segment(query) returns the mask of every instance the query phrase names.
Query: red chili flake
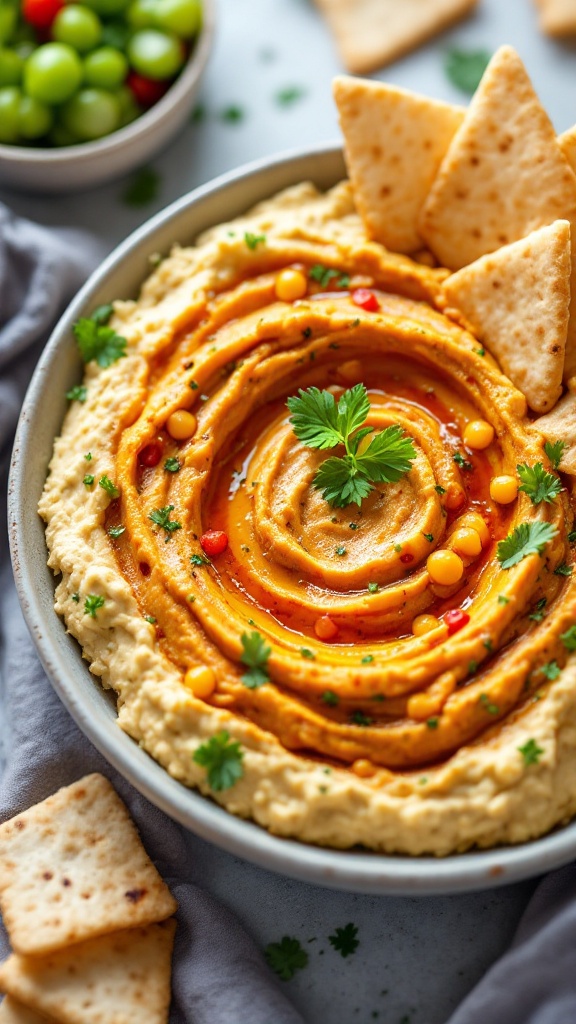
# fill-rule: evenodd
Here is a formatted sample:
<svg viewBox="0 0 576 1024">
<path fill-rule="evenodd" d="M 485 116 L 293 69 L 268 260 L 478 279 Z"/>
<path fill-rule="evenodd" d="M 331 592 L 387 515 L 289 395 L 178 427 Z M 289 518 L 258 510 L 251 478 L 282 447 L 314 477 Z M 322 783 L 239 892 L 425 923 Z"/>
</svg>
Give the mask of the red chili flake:
<svg viewBox="0 0 576 1024">
<path fill-rule="evenodd" d="M 404 564 L 409 564 L 414 561 L 414 555 L 408 552 L 406 552 L 400 556 L 400 561 Z"/>
<path fill-rule="evenodd" d="M 380 309 L 380 305 L 376 296 L 371 290 L 364 288 L 358 288 L 352 292 L 351 298 L 353 303 L 363 309 L 370 312 L 375 312 Z"/>
<path fill-rule="evenodd" d="M 139 452 L 138 459 L 141 465 L 148 467 L 154 467 L 159 463 L 162 457 L 162 445 L 158 442 L 152 442 L 146 446 Z"/>
<path fill-rule="evenodd" d="M 448 635 L 452 635 L 467 625 L 470 620 L 470 615 L 462 610 L 460 609 L 452 609 L 447 612 L 444 617 L 444 621 L 448 629 Z"/>
<path fill-rule="evenodd" d="M 205 553 L 210 557 L 216 556 L 224 552 L 228 545 L 228 538 L 226 532 L 215 530 L 211 530 L 203 534 L 200 539 L 201 546 Z"/>
<path fill-rule="evenodd" d="M 126 83 L 132 92 L 137 102 L 144 107 L 150 107 L 156 103 L 165 93 L 171 84 L 171 81 L 159 81 L 148 78 L 132 71 L 127 75 Z"/>
</svg>

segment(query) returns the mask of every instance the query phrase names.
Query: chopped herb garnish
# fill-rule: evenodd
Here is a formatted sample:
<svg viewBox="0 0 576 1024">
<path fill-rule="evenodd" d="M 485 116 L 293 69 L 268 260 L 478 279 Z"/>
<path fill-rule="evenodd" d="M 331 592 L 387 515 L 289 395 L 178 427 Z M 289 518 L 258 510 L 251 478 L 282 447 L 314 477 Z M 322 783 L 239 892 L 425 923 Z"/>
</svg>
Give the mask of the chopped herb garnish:
<svg viewBox="0 0 576 1024">
<path fill-rule="evenodd" d="M 81 403 L 85 402 L 87 398 L 87 387 L 83 385 L 77 385 L 69 389 L 66 393 L 66 398 L 70 401 L 77 401 Z"/>
<path fill-rule="evenodd" d="M 242 763 L 243 753 L 238 742 L 230 741 L 229 732 L 223 730 L 213 736 L 205 743 L 198 747 L 193 756 L 194 762 L 206 768 L 209 786 L 214 791 L 221 791 L 232 787 L 243 775 L 244 771 Z"/>
<path fill-rule="evenodd" d="M 249 670 L 242 675 L 242 682 L 248 689 L 256 689 L 269 682 L 268 665 L 268 659 L 272 651 L 271 647 L 267 644 L 259 632 L 254 631 L 249 634 L 245 632 L 240 636 L 243 650 L 240 660 Z"/>
<path fill-rule="evenodd" d="M 174 505 L 170 505 L 161 508 L 155 509 L 149 514 L 148 518 L 154 523 L 166 531 L 168 540 L 172 533 L 182 528 L 181 523 L 170 519 L 170 514 L 174 509 Z"/>
<path fill-rule="evenodd" d="M 503 569 L 508 569 L 515 565 L 531 554 L 537 554 L 541 555 L 545 547 L 557 534 L 557 530 L 553 525 L 543 522 L 533 522 L 529 523 L 522 523 L 518 526 L 503 540 L 498 543 L 497 552 L 497 557 Z"/>
<path fill-rule="evenodd" d="M 112 327 L 101 325 L 88 318 L 80 318 L 73 326 L 73 332 L 77 342 L 81 357 L 86 364 L 94 359 L 101 368 L 107 368 L 119 359 L 125 356 L 125 350 L 127 343 L 126 339 L 117 334 Z"/>
<path fill-rule="evenodd" d="M 561 670 L 556 660 L 552 660 L 542 666 L 537 670 L 546 677 L 549 681 L 553 681 L 559 677 L 561 673 Z"/>
<path fill-rule="evenodd" d="M 486 693 L 482 693 L 479 698 L 479 702 L 482 707 L 488 714 L 495 715 L 499 714 L 499 708 L 496 704 L 492 703 L 489 697 Z"/>
<path fill-rule="evenodd" d="M 338 695 L 334 692 L 330 690 L 325 690 L 321 696 L 321 700 L 326 704 L 330 706 L 334 706 L 338 705 L 339 701 Z"/>
<path fill-rule="evenodd" d="M 498 595 L 498 603 L 501 605 L 506 605 L 510 602 L 510 598 L 502 594 Z"/>
<path fill-rule="evenodd" d="M 576 625 L 572 625 L 567 631 L 560 635 L 560 639 L 567 651 L 576 651 Z"/>
<path fill-rule="evenodd" d="M 353 502 L 359 506 L 372 490 L 374 483 L 388 483 L 397 481 L 409 471 L 416 454 L 412 441 L 398 424 L 391 426 L 376 434 L 362 453 L 358 454 L 359 443 L 372 432 L 372 428 L 362 426 L 371 409 L 366 387 L 360 383 L 343 393 L 337 403 L 331 392 L 312 387 L 305 391 L 300 389 L 299 396 L 289 398 L 287 404 L 291 413 L 290 422 L 298 439 L 308 447 L 322 450 L 344 444 L 346 451 L 344 458 L 330 457 L 321 464 L 313 480 L 314 487 L 322 490 L 323 498 L 334 507 L 345 507 Z"/>
<path fill-rule="evenodd" d="M 305 647 L 301 647 L 300 652 L 302 657 L 311 660 L 315 660 L 315 656 L 314 652 L 310 649 Z"/>
<path fill-rule="evenodd" d="M 284 936 L 279 943 L 271 943 L 266 947 L 264 954 L 266 961 L 270 967 L 281 979 L 286 981 L 291 979 L 297 971 L 306 967 L 308 963 L 308 954 L 302 947 L 298 939 L 287 936 Z"/>
<path fill-rule="evenodd" d="M 312 334 L 312 329 L 309 327 L 305 327 L 307 328 L 302 329 L 302 335 L 305 339 L 309 339 L 310 338 Z"/>
<path fill-rule="evenodd" d="M 539 747 L 535 739 L 531 738 L 521 747 L 517 748 L 522 755 L 526 766 L 538 763 L 541 755 L 545 752 L 543 749 Z"/>
<path fill-rule="evenodd" d="M 427 720 L 426 724 L 429 729 L 435 729 L 438 727 L 439 723 L 439 719 L 436 717 L 432 717 Z"/>
<path fill-rule="evenodd" d="M 349 522 L 349 528 L 354 531 L 358 529 L 359 527 L 357 523 L 355 523 L 351 522 L 350 524 Z"/>
<path fill-rule="evenodd" d="M 95 479 L 94 475 L 90 474 L 86 474 L 83 479 L 83 482 L 86 487 L 91 487 L 94 483 Z"/>
<path fill-rule="evenodd" d="M 321 264 L 314 264 L 309 271 L 309 277 L 317 282 L 322 288 L 326 288 L 332 280 L 338 288 L 348 288 L 350 280 L 348 276 L 333 268 L 328 268 Z"/>
<path fill-rule="evenodd" d="M 84 609 L 84 613 L 90 615 L 94 620 L 97 616 L 97 611 L 104 605 L 105 601 L 103 596 L 90 594 L 85 598 Z"/>
<path fill-rule="evenodd" d="M 429 533 L 423 533 L 424 538 L 430 543 L 433 543 L 434 539 L 433 535 Z"/>
<path fill-rule="evenodd" d="M 303 87 L 299 86 L 289 86 L 278 91 L 275 95 L 275 100 L 278 105 L 287 107 L 302 99 L 307 94 L 307 90 Z"/>
<path fill-rule="evenodd" d="M 576 543 L 576 530 L 573 530 L 569 532 L 568 536 L 568 540 L 570 544 L 572 544 Z"/>
<path fill-rule="evenodd" d="M 489 637 L 488 637 L 483 640 L 483 645 L 486 649 L 487 651 L 491 652 L 493 649 L 493 643 L 491 638 Z"/>
<path fill-rule="evenodd" d="M 343 928 L 335 928 L 335 934 L 329 936 L 329 941 L 335 950 L 340 953 L 343 958 L 353 954 L 359 945 L 359 941 L 356 937 L 358 933 L 358 929 L 354 924 L 350 923 Z"/>
<path fill-rule="evenodd" d="M 125 531 L 127 527 L 119 525 L 121 526 L 111 527 L 108 530 L 109 536 L 115 539 L 121 536 Z"/>
<path fill-rule="evenodd" d="M 477 670 L 478 666 L 478 662 L 474 660 L 470 660 L 468 667 L 468 674 L 474 674 Z"/>
<path fill-rule="evenodd" d="M 377 593 L 379 590 L 379 584 L 375 582 L 369 582 L 368 585 L 368 589 L 369 593 Z"/>
<path fill-rule="evenodd" d="M 373 719 L 365 715 L 361 710 L 355 710 L 351 716 L 351 722 L 356 725 L 361 726 L 368 726 L 372 723 Z"/>
<path fill-rule="evenodd" d="M 76 603 L 79 603 L 80 599 L 79 594 L 80 593 L 76 592 L 75 593 L 71 595 L 71 600 Z"/>
<path fill-rule="evenodd" d="M 373 662 L 374 660 L 374 656 L 370 654 L 366 655 L 361 658 L 361 664 L 369 664 Z"/>
<path fill-rule="evenodd" d="M 439 495 L 443 495 L 446 493 L 446 489 L 440 485 L 436 485 L 434 489 Z"/>
<path fill-rule="evenodd" d="M 465 459 L 465 458 L 460 452 L 456 452 L 453 456 L 453 460 L 462 470 L 467 471 L 472 471 L 473 467 L 472 463 Z"/>
<path fill-rule="evenodd" d="M 546 441 L 544 445 L 544 451 L 551 463 L 554 469 L 558 469 L 560 463 L 562 459 L 564 451 L 567 446 L 566 442 L 560 440 L 553 443 Z"/>
<path fill-rule="evenodd" d="M 118 498 L 120 493 L 111 479 L 105 474 L 99 479 L 99 486 L 106 491 L 107 494 L 113 499 Z"/>
<path fill-rule="evenodd" d="M 345 556 L 347 552 L 347 550 L 344 546 L 340 545 L 335 548 L 335 551 L 336 555 L 341 556 Z"/>
<path fill-rule="evenodd" d="M 176 457 L 170 457 L 166 459 L 164 465 L 164 469 L 171 473 L 175 473 L 179 471 L 181 467 L 180 460 Z"/>
<path fill-rule="evenodd" d="M 206 114 L 206 110 L 204 104 L 198 103 L 194 108 L 190 117 L 190 123 L 194 124 L 202 122 L 204 119 Z"/>
<path fill-rule="evenodd" d="M 553 502 L 561 490 L 562 486 L 558 477 L 546 471 L 541 463 L 536 463 L 532 468 L 525 463 L 517 465 L 517 471 L 522 484 L 519 489 L 527 494 L 535 506 L 543 501 L 549 503 Z"/>
<path fill-rule="evenodd" d="M 538 600 L 535 606 L 535 610 L 527 617 L 533 621 L 538 622 L 542 621 L 545 615 L 544 609 L 547 602 L 547 598 L 542 598 Z"/>
<path fill-rule="evenodd" d="M 151 624 L 156 624 L 157 620 L 155 616 L 149 615 L 145 615 L 144 617 L 147 622 Z"/>
<path fill-rule="evenodd" d="M 93 457 L 91 452 L 89 452 L 84 455 L 84 459 L 87 461 L 91 461 Z"/>
<path fill-rule="evenodd" d="M 554 574 L 560 576 L 567 577 L 571 576 L 573 571 L 573 567 L 565 562 L 563 562 L 559 565 L 558 565 L 554 571 Z"/>
<path fill-rule="evenodd" d="M 477 354 L 482 357 L 486 356 L 485 355 L 485 351 L 486 351 L 484 347 L 479 347 L 481 348 L 475 349 L 476 354 Z"/>
<path fill-rule="evenodd" d="M 244 236 L 244 240 L 248 248 L 252 251 L 256 249 L 259 244 L 266 242 L 266 235 L 256 235 L 249 232 L 245 232 Z"/>
<path fill-rule="evenodd" d="M 402 550 L 402 545 L 398 543 L 394 545 L 394 550 L 396 553 L 400 553 Z"/>
<path fill-rule="evenodd" d="M 196 390 L 200 387 L 196 380 L 190 380 L 188 385 L 192 390 Z"/>
<path fill-rule="evenodd" d="M 125 204 L 134 207 L 140 207 L 148 204 L 152 202 L 158 197 L 160 186 L 161 178 L 158 172 L 151 167 L 142 167 L 137 171 L 124 191 L 122 195 L 122 199 Z"/>
<path fill-rule="evenodd" d="M 230 105 L 222 110 L 219 115 L 221 120 L 227 123 L 237 123 L 244 119 L 245 113 L 244 109 L 236 105 Z"/>
<path fill-rule="evenodd" d="M 190 556 L 190 561 L 192 565 L 197 566 L 207 565 L 211 563 L 207 558 L 202 555 L 196 553 Z"/>
<path fill-rule="evenodd" d="M 445 55 L 444 68 L 447 76 L 454 85 L 464 93 L 471 95 L 475 92 L 490 60 L 491 54 L 486 49 L 468 50 L 457 47 L 451 47 Z"/>
</svg>

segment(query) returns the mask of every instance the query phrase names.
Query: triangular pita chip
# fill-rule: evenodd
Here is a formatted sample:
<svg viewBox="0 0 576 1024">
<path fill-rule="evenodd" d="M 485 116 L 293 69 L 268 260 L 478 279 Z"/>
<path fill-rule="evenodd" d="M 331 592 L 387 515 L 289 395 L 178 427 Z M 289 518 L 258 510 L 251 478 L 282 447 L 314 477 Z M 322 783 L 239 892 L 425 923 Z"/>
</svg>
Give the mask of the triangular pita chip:
<svg viewBox="0 0 576 1024">
<path fill-rule="evenodd" d="M 158 924 L 115 932 L 42 957 L 23 957 L 13 953 L 0 967 L 0 988 L 35 1011 L 54 1017 L 63 1024 L 168 1024 L 170 999 L 171 957 L 176 922 L 172 919 Z"/>
<path fill-rule="evenodd" d="M 448 278 L 441 287 L 448 307 L 453 306 L 462 312 L 478 337 L 483 341 L 512 381 L 524 394 L 530 407 L 537 412 L 545 412 L 552 408 L 560 396 L 570 301 L 570 224 L 561 220 L 476 261 Z"/>
<path fill-rule="evenodd" d="M 369 235 L 393 251 L 410 254 L 423 246 L 416 227 L 417 218 L 451 140 L 464 117 L 464 109 L 424 97 L 387 84 L 340 76 L 335 79 L 333 88 L 345 142 L 346 161 L 357 207 Z"/>
<path fill-rule="evenodd" d="M 55 1024 L 54 1018 L 50 1018 L 31 1009 L 7 995 L 0 1005 L 0 1024 Z"/>
<path fill-rule="evenodd" d="M 164 919 L 175 912 L 176 903 L 143 847 L 135 826 L 126 808 L 107 779 L 94 773 L 61 790 L 0 826 L 0 909 L 14 949 L 24 955 L 39 955 L 108 932 Z"/>
<path fill-rule="evenodd" d="M 541 30 L 552 36 L 563 36 L 576 34 L 576 3 L 572 0 L 538 0 L 538 5 L 540 9 L 540 17 L 539 22 Z"/>
<path fill-rule="evenodd" d="M 576 377 L 569 382 L 569 391 L 558 403 L 550 413 L 535 420 L 533 425 L 549 442 L 563 441 L 566 445 L 559 467 L 563 472 L 576 476 Z"/>
<path fill-rule="evenodd" d="M 334 35 L 343 61 L 348 71 L 359 74 L 369 73 L 391 62 L 469 13 L 477 4 L 477 0 L 400 0 L 315 0 L 318 6 L 325 16 Z"/>
<path fill-rule="evenodd" d="M 560 148 L 575 174 L 576 174 L 576 125 L 556 138 Z"/>
</svg>

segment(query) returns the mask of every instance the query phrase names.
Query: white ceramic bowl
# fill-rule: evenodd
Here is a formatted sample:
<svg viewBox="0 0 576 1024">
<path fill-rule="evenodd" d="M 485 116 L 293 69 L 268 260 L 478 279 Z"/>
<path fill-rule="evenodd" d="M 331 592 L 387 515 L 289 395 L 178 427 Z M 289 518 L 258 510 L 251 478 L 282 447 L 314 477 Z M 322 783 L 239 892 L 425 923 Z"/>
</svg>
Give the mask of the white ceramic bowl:
<svg viewBox="0 0 576 1024">
<path fill-rule="evenodd" d="M 17 189 L 42 193 L 66 193 L 99 185 L 118 177 L 145 162 L 161 149 L 178 131 L 189 115 L 197 95 L 213 42 L 214 26 L 215 0 L 203 0 L 203 27 L 187 63 L 175 82 L 158 102 L 128 125 L 109 135 L 95 141 L 57 148 L 29 147 L 0 144 L 0 184 Z"/>
<path fill-rule="evenodd" d="M 207 227 L 241 214 L 253 204 L 298 181 L 309 179 L 326 189 L 346 174 L 340 148 L 319 147 L 304 154 L 287 155 L 246 166 L 188 194 L 151 219 L 116 249 L 89 280 L 59 322 L 41 358 L 25 400 L 16 437 L 9 488 L 10 539 L 16 583 L 25 616 L 45 668 L 57 692 L 84 733 L 116 769 L 157 806 L 207 840 L 259 865 L 310 882 L 358 892 L 419 895 L 461 892 L 501 885 L 552 869 L 571 860 L 576 854 L 576 822 L 539 840 L 520 846 L 456 855 L 445 859 L 387 856 L 359 851 L 334 851 L 274 837 L 253 823 L 240 820 L 172 778 L 117 726 L 114 701 L 89 672 L 79 648 L 53 610 L 54 580 L 46 565 L 47 556 L 43 525 L 36 511 L 53 445 L 53 437 L 59 432 L 66 407 L 65 391 L 77 381 L 81 366 L 70 328 L 75 320 L 103 302 L 135 295 L 150 269 L 149 255 L 168 251 L 174 242 L 189 243 Z"/>
</svg>

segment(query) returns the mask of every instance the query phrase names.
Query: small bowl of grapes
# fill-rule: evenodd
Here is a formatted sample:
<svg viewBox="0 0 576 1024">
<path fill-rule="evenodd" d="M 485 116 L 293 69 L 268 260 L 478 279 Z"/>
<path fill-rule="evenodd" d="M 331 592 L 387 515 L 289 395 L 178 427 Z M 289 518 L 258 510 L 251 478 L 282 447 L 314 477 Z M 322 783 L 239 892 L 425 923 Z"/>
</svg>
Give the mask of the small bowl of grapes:
<svg viewBox="0 0 576 1024">
<path fill-rule="evenodd" d="M 0 184 L 17 189 L 45 193 L 59 193 L 98 186 L 144 163 L 176 134 L 192 110 L 212 46 L 215 0 L 15 0 L 0 0 Z"/>
</svg>

